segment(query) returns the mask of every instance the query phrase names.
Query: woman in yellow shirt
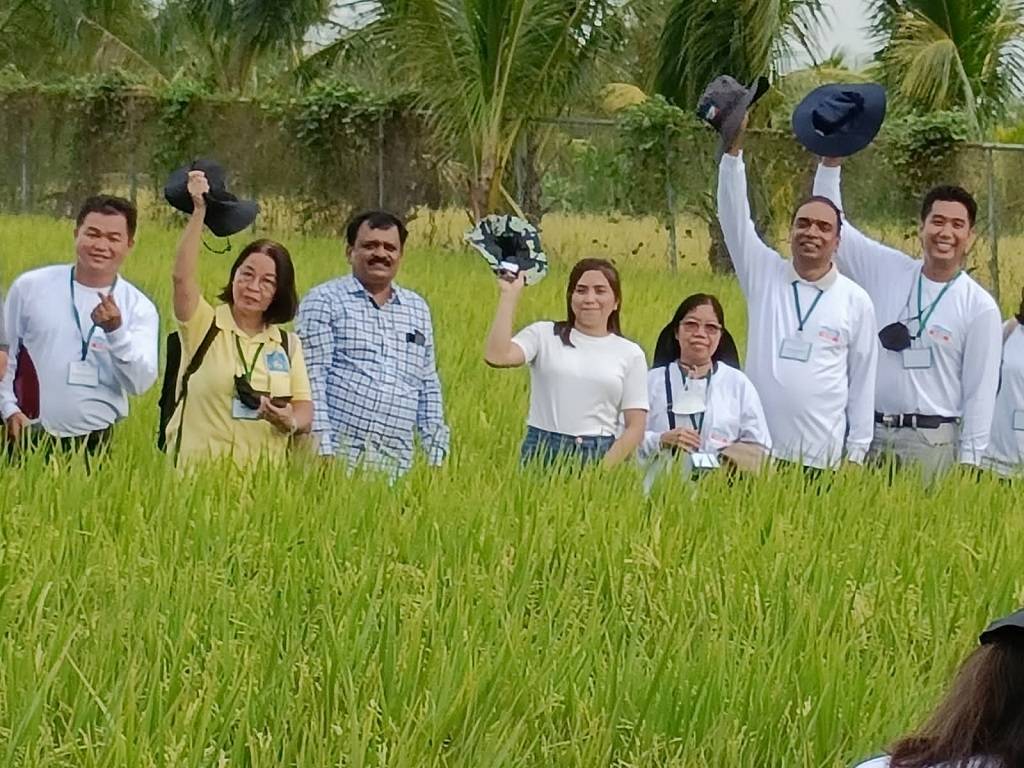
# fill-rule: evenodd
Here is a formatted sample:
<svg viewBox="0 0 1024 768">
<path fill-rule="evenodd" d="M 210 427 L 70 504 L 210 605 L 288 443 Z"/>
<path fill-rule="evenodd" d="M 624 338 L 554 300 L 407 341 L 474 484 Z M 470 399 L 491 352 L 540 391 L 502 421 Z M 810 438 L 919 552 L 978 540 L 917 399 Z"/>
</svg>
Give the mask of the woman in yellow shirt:
<svg viewBox="0 0 1024 768">
<path fill-rule="evenodd" d="M 173 274 L 174 310 L 179 326 L 182 371 L 208 338 L 206 352 L 182 394 L 179 373 L 179 402 L 166 433 L 175 461 L 189 462 L 197 458 L 231 455 L 239 465 L 264 457 L 279 458 L 285 455 L 292 436 L 310 431 L 313 409 L 310 385 L 299 338 L 277 326 L 293 320 L 298 304 L 293 265 L 287 249 L 271 240 L 258 240 L 244 247 L 232 267 L 228 285 L 218 298 L 223 302 L 214 308 L 202 297 L 196 276 L 209 183 L 203 171 L 190 171 L 187 188 L 195 206 L 179 244 Z"/>
</svg>

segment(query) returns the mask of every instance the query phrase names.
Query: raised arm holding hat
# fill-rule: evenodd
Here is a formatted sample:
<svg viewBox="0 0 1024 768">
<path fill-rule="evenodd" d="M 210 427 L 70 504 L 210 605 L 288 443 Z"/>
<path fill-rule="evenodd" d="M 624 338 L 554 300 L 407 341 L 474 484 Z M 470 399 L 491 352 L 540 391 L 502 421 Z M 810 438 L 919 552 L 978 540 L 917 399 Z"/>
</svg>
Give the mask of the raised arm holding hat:
<svg viewBox="0 0 1024 768">
<path fill-rule="evenodd" d="M 863 462 L 872 436 L 873 390 L 877 353 L 874 337 L 875 322 L 871 303 L 865 292 L 837 271 L 832 259 L 840 237 L 839 213 L 827 200 L 809 199 L 796 210 L 791 230 L 792 262 L 785 260 L 761 240 L 751 219 L 742 146 L 744 120 L 740 119 L 740 128 L 719 164 L 718 215 L 732 260 L 749 308 L 747 372 L 762 399 L 772 439 L 772 455 L 778 459 L 820 469 L 837 467 L 844 454 L 854 463 Z"/>
<path fill-rule="evenodd" d="M 957 462 L 980 466 L 988 445 L 998 385 L 1001 335 L 999 310 L 994 300 L 964 269 L 965 256 L 974 241 L 977 206 L 973 197 L 961 187 L 943 186 L 931 190 L 923 200 L 919 228 L 923 259 L 918 259 L 869 238 L 852 225 L 844 212 L 843 235 L 836 257 L 840 270 L 864 288 L 872 299 L 878 324 L 879 354 L 873 456 L 893 455 L 897 460 L 919 463 L 929 479 Z M 843 211 L 840 187 L 841 160 L 833 156 L 819 165 L 814 184 L 814 193 L 830 199 Z M 845 147 L 834 144 L 818 144 L 815 149 L 839 156 Z"/>
</svg>

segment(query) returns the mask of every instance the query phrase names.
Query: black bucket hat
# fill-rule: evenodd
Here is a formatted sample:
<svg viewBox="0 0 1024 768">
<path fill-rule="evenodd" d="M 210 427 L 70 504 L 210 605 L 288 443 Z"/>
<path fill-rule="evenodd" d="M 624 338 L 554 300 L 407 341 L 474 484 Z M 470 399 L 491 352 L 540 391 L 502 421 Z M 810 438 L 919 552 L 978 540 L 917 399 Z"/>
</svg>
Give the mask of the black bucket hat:
<svg viewBox="0 0 1024 768">
<path fill-rule="evenodd" d="M 226 175 L 223 167 L 211 159 L 197 159 L 192 163 L 175 170 L 171 175 L 164 188 L 165 199 L 176 209 L 191 215 L 194 205 L 187 188 L 189 172 L 195 170 L 203 171 L 209 183 L 210 191 L 206 194 L 207 204 L 205 224 L 217 237 L 227 237 L 245 229 L 252 224 L 260 210 L 259 206 L 255 201 L 241 200 L 226 190 Z"/>
<path fill-rule="evenodd" d="M 793 131 L 797 139 L 805 148 L 822 157 L 844 157 L 852 155 L 868 146 L 879 132 L 886 116 L 886 92 L 884 86 L 872 84 L 830 84 L 819 87 L 806 96 L 796 108 L 792 116 Z"/>
<path fill-rule="evenodd" d="M 721 138 L 717 153 L 718 159 L 730 149 L 741 127 L 744 116 L 752 106 L 769 89 L 769 82 L 766 77 L 760 76 L 749 86 L 743 85 L 729 75 L 721 75 L 709 84 L 700 99 L 697 108 L 697 116 L 716 130 Z"/>
<path fill-rule="evenodd" d="M 984 645 L 1016 635 L 1019 638 L 1024 638 L 1024 608 L 993 622 L 980 634 L 979 642 Z"/>
<path fill-rule="evenodd" d="M 537 229 L 522 218 L 510 215 L 490 215 L 481 220 L 465 235 L 465 239 L 486 261 L 496 274 L 506 270 L 524 274 L 526 285 L 532 285 L 543 279 L 548 270 L 548 260 L 542 249 Z"/>
</svg>

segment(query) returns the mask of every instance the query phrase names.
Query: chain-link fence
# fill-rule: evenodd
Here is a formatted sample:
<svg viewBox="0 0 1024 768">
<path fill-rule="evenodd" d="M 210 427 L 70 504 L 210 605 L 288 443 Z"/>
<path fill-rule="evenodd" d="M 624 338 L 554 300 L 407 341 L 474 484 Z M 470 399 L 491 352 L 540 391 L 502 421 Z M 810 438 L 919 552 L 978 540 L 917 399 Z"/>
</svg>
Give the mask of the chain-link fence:
<svg viewBox="0 0 1024 768">
<path fill-rule="evenodd" d="M 289 103 L 272 106 L 245 101 L 205 99 L 190 102 L 178 113 L 147 93 L 121 93 L 109 100 L 79 100 L 38 90 L 5 96 L 0 114 L 0 211 L 69 215 L 86 194 L 102 189 L 126 194 L 157 215 L 168 208 L 158 202 L 169 170 L 195 156 L 214 156 L 231 171 L 233 192 L 258 199 L 263 207 L 261 225 L 273 230 L 337 231 L 354 208 L 384 207 L 415 216 L 420 242 L 449 246 L 457 244 L 470 221 L 464 211 L 467 195 L 459 168 L 438 158 L 423 120 L 414 113 L 389 109 L 322 120 L 314 137 Z M 565 259 L 587 254 L 632 259 L 670 267 L 728 267 L 714 215 L 715 138 L 711 132 L 638 145 L 618 121 L 589 119 L 537 120 L 524 135 L 505 179 L 521 209 L 542 223 L 546 250 Z M 935 183 L 959 183 L 973 192 L 979 203 L 978 239 L 969 266 L 980 281 L 1003 296 L 1019 296 L 1024 272 L 1024 146 L 962 144 L 912 166 L 897 164 L 881 141 L 846 162 L 843 185 L 844 207 L 857 227 L 911 253 L 917 252 L 918 204 L 925 191 Z M 796 203 L 810 192 L 816 162 L 786 134 L 752 133 L 746 151 L 754 216 L 765 237 L 785 253 L 789 220 Z"/>
</svg>

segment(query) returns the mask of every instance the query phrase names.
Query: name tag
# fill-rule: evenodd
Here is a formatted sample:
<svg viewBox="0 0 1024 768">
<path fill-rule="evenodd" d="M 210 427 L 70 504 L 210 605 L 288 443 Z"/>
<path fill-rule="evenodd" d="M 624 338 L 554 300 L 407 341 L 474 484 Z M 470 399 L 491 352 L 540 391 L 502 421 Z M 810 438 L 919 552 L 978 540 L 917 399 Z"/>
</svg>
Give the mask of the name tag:
<svg viewBox="0 0 1024 768">
<path fill-rule="evenodd" d="M 792 360 L 800 362 L 806 362 L 810 359 L 812 348 L 812 344 L 798 337 L 788 337 L 782 341 L 779 353 L 780 358 L 788 360 Z"/>
<path fill-rule="evenodd" d="M 99 386 L 99 371 L 97 366 L 90 360 L 76 361 L 70 363 L 67 384 L 74 386 L 78 386 L 94 388 Z"/>
<path fill-rule="evenodd" d="M 712 453 L 699 452 L 691 454 L 691 462 L 694 469 L 706 470 L 719 468 L 720 464 L 718 454 Z"/>
<path fill-rule="evenodd" d="M 232 404 L 232 418 L 239 420 L 259 420 L 258 410 L 249 408 L 242 403 L 238 398 L 234 398 Z"/>
<path fill-rule="evenodd" d="M 930 369 L 933 364 L 933 351 L 931 347 L 923 347 L 921 348 L 913 348 L 902 350 L 902 357 L 903 367 L 905 370 L 926 369 Z"/>
<path fill-rule="evenodd" d="M 1014 431 L 1024 431 L 1024 410 L 1016 410 L 1013 415 L 1013 427 Z"/>
</svg>

